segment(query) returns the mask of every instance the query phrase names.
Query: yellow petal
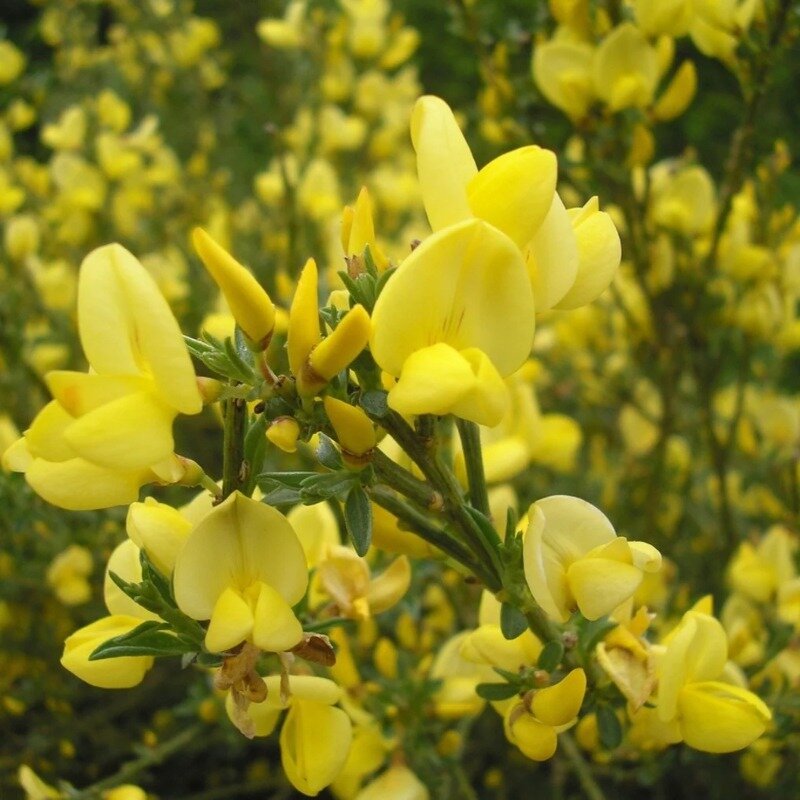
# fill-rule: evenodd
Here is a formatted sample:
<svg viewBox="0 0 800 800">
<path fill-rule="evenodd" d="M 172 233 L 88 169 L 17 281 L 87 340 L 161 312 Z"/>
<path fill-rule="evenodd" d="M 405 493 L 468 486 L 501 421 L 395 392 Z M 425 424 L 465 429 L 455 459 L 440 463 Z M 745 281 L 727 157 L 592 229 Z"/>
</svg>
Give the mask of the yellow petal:
<svg viewBox="0 0 800 800">
<path fill-rule="evenodd" d="M 532 711 L 537 720 L 546 725 L 557 727 L 569 724 L 577 716 L 583 702 L 586 689 L 586 675 L 582 668 L 576 668 L 555 685 L 541 689 L 535 693 L 532 704 Z"/>
<path fill-rule="evenodd" d="M 26 480 L 36 493 L 51 504 L 70 510 L 89 510 L 129 504 L 137 500 L 140 486 L 148 480 L 149 471 L 122 471 L 105 468 L 91 463 L 80 457 L 61 462 L 52 462 L 36 457 L 26 472 Z"/>
<path fill-rule="evenodd" d="M 302 626 L 289 605 L 279 593 L 270 586 L 261 583 L 255 610 L 255 623 L 253 629 L 253 642 L 259 649 L 269 652 L 281 652 L 290 649 L 299 643 L 303 634 Z"/>
<path fill-rule="evenodd" d="M 653 117 L 660 121 L 667 121 L 675 118 L 684 113 L 694 97 L 697 86 L 697 75 L 695 66 L 692 61 L 686 60 L 681 65 L 653 108 Z"/>
<path fill-rule="evenodd" d="M 557 736 L 553 727 L 543 724 L 526 712 L 522 712 L 512 723 L 506 714 L 506 732 L 510 741 L 518 747 L 525 756 L 535 761 L 545 761 L 553 756 L 557 747 Z"/>
<path fill-rule="evenodd" d="M 145 468 L 168 457 L 173 451 L 172 423 L 175 415 L 174 409 L 164 404 L 156 395 L 144 392 L 122 396 L 75 420 L 66 430 L 64 436 L 77 455 L 99 465 L 112 469 L 131 470 Z"/>
<path fill-rule="evenodd" d="M 344 450 L 355 455 L 362 455 L 372 450 L 376 445 L 376 433 L 372 422 L 362 409 L 327 395 L 324 399 L 325 411 L 334 429 L 337 439 Z"/>
<path fill-rule="evenodd" d="M 80 417 L 108 403 L 130 394 L 147 390 L 150 381 L 140 376 L 127 376 L 105 375 L 58 370 L 46 374 L 45 381 L 51 393 L 67 413 L 74 417 Z"/>
<path fill-rule="evenodd" d="M 398 381 L 388 394 L 389 406 L 405 416 L 428 413 L 442 415 L 450 413 L 489 426 L 497 425 L 503 417 L 509 405 L 507 389 L 502 379 L 486 356 L 473 348 L 471 352 L 458 352 L 447 344 L 439 343 L 413 353 L 407 358 Z"/>
<path fill-rule="evenodd" d="M 371 350 L 380 367 L 394 376 L 400 375 L 405 361 L 413 352 L 442 341 L 459 351 L 474 347 L 485 353 L 502 376 L 512 373 L 528 358 L 532 342 L 534 325 L 533 296 L 521 253 L 509 238 L 495 228 L 480 220 L 469 220 L 431 235 L 405 259 L 388 282 L 377 301 L 372 316 Z"/>
<path fill-rule="evenodd" d="M 270 735 L 276 727 L 282 711 L 280 706 L 276 707 L 265 701 L 260 703 L 250 703 L 244 713 L 254 725 L 248 734 L 257 737 L 265 737 Z M 225 699 L 225 706 L 229 719 L 238 727 L 236 720 L 237 715 L 243 713 L 234 707 L 233 692 L 228 692 Z"/>
<path fill-rule="evenodd" d="M 570 599 L 566 579 L 565 566 L 553 551 L 545 545 L 546 517 L 539 504 L 534 504 L 529 511 L 529 521 L 523 544 L 523 561 L 525 578 L 534 598 L 548 616 L 559 622 L 566 622 L 570 615 Z"/>
<path fill-rule="evenodd" d="M 25 437 L 21 437 L 14 442 L 5 449 L 2 454 L 2 468 L 7 471 L 14 472 L 26 472 L 30 467 L 33 462 L 33 456 L 30 451 L 29 446 Z"/>
<path fill-rule="evenodd" d="M 237 261 L 201 228 L 195 228 L 192 233 L 193 245 L 208 271 L 223 293 L 233 315 L 240 327 L 253 342 L 263 346 L 271 337 L 275 324 L 275 308 L 268 295 L 255 278 L 252 273 Z"/>
<path fill-rule="evenodd" d="M 254 615 L 249 605 L 241 595 L 229 586 L 219 596 L 215 604 L 210 617 L 210 623 L 206 633 L 205 646 L 210 652 L 223 652 L 231 649 L 249 638 L 254 626 Z"/>
<path fill-rule="evenodd" d="M 54 400 L 47 404 L 37 415 L 24 435 L 27 448 L 31 456 L 44 458 L 49 461 L 66 461 L 75 457 L 75 453 L 66 440 L 64 434 L 68 427 L 74 422 L 74 418 L 64 409 L 58 401 Z"/>
<path fill-rule="evenodd" d="M 469 207 L 474 215 L 488 222 L 506 234 L 521 248 L 527 245 L 543 222 L 552 204 L 557 175 L 557 162 L 555 154 L 532 144 L 501 155 L 482 168 L 469 183 L 468 190 Z"/>
<path fill-rule="evenodd" d="M 177 558 L 174 575 L 174 588 L 177 605 L 188 615 L 199 620 L 209 619 L 218 597 L 230 586 L 248 586 L 258 579 L 274 589 L 292 606 L 304 596 L 307 584 L 306 559 L 299 541 L 285 517 L 273 508 L 235 492 L 213 510 L 195 527 Z"/>
<path fill-rule="evenodd" d="M 355 800 L 386 800 L 390 798 L 394 800 L 429 800 L 430 795 L 428 790 L 415 774 L 406 766 L 401 764 L 396 764 L 391 766 L 377 778 L 373 780 L 356 795 Z"/>
<path fill-rule="evenodd" d="M 635 592 L 642 580 L 642 572 L 633 565 L 606 558 L 584 558 L 572 563 L 567 570 L 567 583 L 581 613 L 589 620 L 593 620 L 611 612 Z"/>
<path fill-rule="evenodd" d="M 536 84 L 547 100 L 575 120 L 579 120 L 586 116 L 593 97 L 591 74 L 591 67 L 593 48 L 586 43 L 561 40 L 552 40 L 535 46 L 533 54 L 533 73 Z"/>
<path fill-rule="evenodd" d="M 561 310 L 573 309 L 586 304 L 597 298 L 611 283 L 619 266 L 621 258 L 621 245 L 618 232 L 611 218 L 607 213 L 599 211 L 598 200 L 594 196 L 580 209 L 572 209 L 568 212 L 577 242 L 578 252 L 578 266 L 575 281 L 561 300 L 556 303 L 555 307 Z"/>
<path fill-rule="evenodd" d="M 287 337 L 287 350 L 291 372 L 296 376 L 300 374 L 308 356 L 314 347 L 319 343 L 321 336 L 319 318 L 318 293 L 318 276 L 316 262 L 309 258 L 300 274 L 290 310 Z"/>
<path fill-rule="evenodd" d="M 362 305 L 356 305 L 347 313 L 334 330 L 317 345 L 308 357 L 308 372 L 301 371 L 298 380 L 298 391 L 303 395 L 313 394 L 320 389 L 337 374 L 348 367 L 351 363 L 367 345 L 369 339 L 371 327 L 369 315 Z"/>
<path fill-rule="evenodd" d="M 681 733 L 686 744 L 698 750 L 711 753 L 727 753 L 745 748 L 763 734 L 771 717 L 771 712 L 761 699 L 753 693 L 739 687 L 717 682 L 687 684 L 681 691 L 678 698 L 678 705 Z"/>
<path fill-rule="evenodd" d="M 477 168 L 468 145 L 456 122 L 451 109 L 443 100 L 434 96 L 423 96 L 417 100 L 411 115 L 411 138 L 417 157 L 417 167 L 424 205 L 431 227 L 435 231 L 469 218 L 471 213 L 467 197 L 467 185 L 477 172 Z"/>
<path fill-rule="evenodd" d="M 595 52 L 593 63 L 594 88 L 597 95 L 607 103 L 613 112 L 629 107 L 645 107 L 652 102 L 654 92 L 659 76 L 659 66 L 657 53 L 640 30 L 630 23 L 623 23 L 615 28 L 603 41 Z"/>
<path fill-rule="evenodd" d="M 531 279 L 537 312 L 546 311 L 561 301 L 575 281 L 578 271 L 578 245 L 569 216 L 558 194 L 554 193 L 550 208 L 544 220 L 525 249 L 526 266 Z"/>
<path fill-rule="evenodd" d="M 350 720 L 345 712 L 338 708 L 308 700 L 296 699 L 292 703 L 280 734 L 281 759 L 286 776 L 296 789 L 307 796 L 315 796 L 335 779 L 345 764 L 352 738 L 352 728 Z"/>
<path fill-rule="evenodd" d="M 409 587 L 411 579 L 411 567 L 407 556 L 401 556 L 396 559 L 378 576 L 370 581 L 367 597 L 371 614 L 378 614 L 394 606 L 405 594 Z"/>
<path fill-rule="evenodd" d="M 98 646 L 109 639 L 128 633 L 142 623 L 142 618 L 117 615 L 102 618 L 76 631 L 66 639 L 61 664 L 68 670 L 85 682 L 100 688 L 130 688 L 140 683 L 155 660 L 151 657 L 122 657 L 90 661 L 89 657 Z"/>
<path fill-rule="evenodd" d="M 148 498 L 142 503 L 133 503 L 129 508 L 126 520 L 126 530 L 130 539 L 146 552 L 156 568 L 165 576 L 171 576 L 174 568 L 178 553 L 186 542 L 192 525 L 180 512 L 165 504 L 157 502 L 152 498 Z"/>
<path fill-rule="evenodd" d="M 78 313 L 81 344 L 89 362 L 97 373 L 109 375 L 138 375 L 148 371 L 155 381 L 163 400 L 182 413 L 193 414 L 202 410 L 202 400 L 196 385 L 196 377 L 177 322 L 154 280 L 133 255 L 119 245 L 113 244 L 96 249 L 85 258 L 80 268 L 78 294 Z"/>
<path fill-rule="evenodd" d="M 340 544 L 339 530 L 336 518 L 330 506 L 326 503 L 318 503 L 311 506 L 300 505 L 288 512 L 287 519 L 297 534 L 306 556 L 307 563 L 309 568 L 316 567 L 326 554 L 329 546 Z"/>
</svg>

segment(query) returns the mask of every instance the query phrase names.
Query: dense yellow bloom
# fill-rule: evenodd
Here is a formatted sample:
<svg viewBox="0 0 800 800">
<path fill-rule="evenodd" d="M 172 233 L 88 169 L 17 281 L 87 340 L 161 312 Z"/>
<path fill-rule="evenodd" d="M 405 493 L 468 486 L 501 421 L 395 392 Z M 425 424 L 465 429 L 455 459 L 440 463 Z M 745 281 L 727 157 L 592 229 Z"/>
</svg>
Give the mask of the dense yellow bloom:
<svg viewBox="0 0 800 800">
<path fill-rule="evenodd" d="M 726 679 L 727 639 L 721 624 L 709 615 L 693 611 L 686 614 L 677 629 L 673 631 L 659 660 L 658 717 L 664 723 L 677 721 L 682 738 L 690 747 L 710 753 L 725 753 L 745 748 L 763 734 L 771 718 L 771 712 L 758 696 Z"/>
<path fill-rule="evenodd" d="M 624 23 L 614 29 L 601 43 L 594 54 L 593 75 L 595 92 L 608 106 L 611 111 L 619 111 L 626 108 L 645 108 L 652 103 L 659 77 L 659 64 L 656 50 L 637 27 L 629 23 Z"/>
<path fill-rule="evenodd" d="M 195 620 L 210 620 L 205 642 L 210 652 L 224 652 L 247 640 L 264 651 L 285 651 L 299 643 L 303 630 L 291 607 L 305 595 L 308 580 L 305 555 L 296 534 L 285 517 L 273 508 L 235 492 L 203 518 L 192 531 L 176 560 L 174 576 L 175 599 L 180 609 Z"/>
<path fill-rule="evenodd" d="M 77 545 L 70 545 L 53 560 L 48 568 L 46 578 L 59 600 L 66 605 L 76 605 L 87 602 L 91 596 L 91 587 L 87 579 L 92 570 L 92 556 L 90 551 L 84 547 Z"/>
<path fill-rule="evenodd" d="M 741 544 L 731 560 L 728 570 L 729 581 L 735 590 L 758 602 L 768 602 L 780 588 L 793 580 L 797 576 L 794 564 L 794 554 L 797 549 L 797 542 L 787 529 L 780 525 L 774 525 L 755 547 L 747 541 Z"/>
<path fill-rule="evenodd" d="M 655 572 L 661 568 L 661 555 L 650 545 L 617 536 L 611 523 L 597 508 L 579 498 L 564 496 L 552 496 L 534 503 L 529 510 L 529 523 L 524 542 L 524 566 L 526 579 L 534 597 L 550 617 L 564 623 L 576 608 L 588 619 L 593 620 L 609 613 L 631 596 L 642 581 L 643 572 Z"/>
<path fill-rule="evenodd" d="M 592 78 L 592 66 L 593 50 L 592 46 L 584 42 L 561 39 L 556 39 L 534 46 L 532 64 L 534 80 L 542 93 L 549 102 L 566 113 L 572 120 L 579 121 L 586 116 L 594 97 Z"/>
<path fill-rule="evenodd" d="M 118 245 L 109 245 L 91 252 L 81 265 L 78 290 L 78 315 L 80 338 L 92 371 L 88 373 L 60 371 L 48 373 L 45 380 L 55 399 L 41 411 L 23 437 L 4 454 L 4 463 L 13 470 L 24 471 L 29 484 L 50 503 L 74 510 L 106 507 L 136 501 L 140 485 L 154 481 L 173 482 L 182 479 L 183 469 L 173 457 L 172 423 L 177 413 L 196 414 L 203 408 L 191 362 L 175 319 L 152 278 L 129 252 Z"/>
</svg>

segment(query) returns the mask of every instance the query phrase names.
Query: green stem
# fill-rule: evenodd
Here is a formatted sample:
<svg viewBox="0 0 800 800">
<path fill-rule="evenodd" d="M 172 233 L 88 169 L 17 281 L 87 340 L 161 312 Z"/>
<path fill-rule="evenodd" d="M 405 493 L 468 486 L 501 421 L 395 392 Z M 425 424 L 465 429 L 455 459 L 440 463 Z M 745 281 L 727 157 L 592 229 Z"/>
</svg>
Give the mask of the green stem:
<svg viewBox="0 0 800 800">
<path fill-rule="evenodd" d="M 490 517 L 490 512 L 481 445 L 479 428 L 477 424 L 457 417 L 456 424 L 460 438 L 464 455 L 469 488 L 470 501 L 474 508 L 482 512 L 485 516 Z"/>
<path fill-rule="evenodd" d="M 589 765 L 569 732 L 564 732 L 559 737 L 559 743 L 566 757 L 573 769 L 582 787 L 585 797 L 589 800 L 605 800 L 605 795 L 593 775 Z"/>
<path fill-rule="evenodd" d="M 369 493 L 372 500 L 408 525 L 418 536 L 436 547 L 472 572 L 483 581 L 488 583 L 490 579 L 485 568 L 463 544 L 449 535 L 446 531 L 440 528 L 426 514 L 405 501 L 391 489 L 378 485 L 370 488 Z"/>
<path fill-rule="evenodd" d="M 232 398 L 225 402 L 224 407 L 223 477 L 222 496 L 223 500 L 243 485 L 244 447 L 244 439 L 247 416 L 247 408 L 244 399 Z"/>
<path fill-rule="evenodd" d="M 175 753 L 181 751 L 207 728 L 203 724 L 198 724 L 183 730 L 175 736 L 154 747 L 138 758 L 125 764 L 113 775 L 87 787 L 70 796 L 71 800 L 93 800 L 101 795 L 105 791 L 130 781 L 146 769 L 162 762 Z"/>
<path fill-rule="evenodd" d="M 372 464 L 377 474 L 383 481 L 399 491 L 411 500 L 425 508 L 434 511 L 441 511 L 444 507 L 444 501 L 440 492 L 433 490 L 428 483 L 417 478 L 410 472 L 395 462 L 378 449 L 374 449 L 372 456 Z"/>
</svg>

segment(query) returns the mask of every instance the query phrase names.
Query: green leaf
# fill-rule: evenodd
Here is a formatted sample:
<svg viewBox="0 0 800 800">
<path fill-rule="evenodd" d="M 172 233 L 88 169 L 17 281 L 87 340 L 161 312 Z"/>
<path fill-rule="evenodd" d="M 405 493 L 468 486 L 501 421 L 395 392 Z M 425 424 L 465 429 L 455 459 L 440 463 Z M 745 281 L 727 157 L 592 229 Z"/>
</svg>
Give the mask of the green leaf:
<svg viewBox="0 0 800 800">
<path fill-rule="evenodd" d="M 332 470 L 337 471 L 343 469 L 343 462 L 340 453 L 333 440 L 322 432 L 318 433 L 318 445 L 315 452 L 318 461 L 324 466 Z"/>
<path fill-rule="evenodd" d="M 305 471 L 292 471 L 288 472 L 269 472 L 261 473 L 258 478 L 259 483 L 269 481 L 279 485 L 298 489 L 302 486 L 304 482 L 310 478 L 319 476 L 320 473 Z"/>
<path fill-rule="evenodd" d="M 380 419 L 389 415 L 389 409 L 387 399 L 387 392 L 375 390 L 364 393 L 360 396 L 359 401 L 360 406 L 370 415 Z"/>
<path fill-rule="evenodd" d="M 505 639 L 510 640 L 515 639 L 528 629 L 527 621 L 523 613 L 513 606 L 507 603 L 501 604 L 500 624 L 501 630 Z"/>
<path fill-rule="evenodd" d="M 617 627 L 617 623 L 610 620 L 606 617 L 602 617 L 593 621 L 581 619 L 578 624 L 579 645 L 582 652 L 588 656 L 592 653 L 595 647 L 611 629 Z"/>
<path fill-rule="evenodd" d="M 374 279 L 377 279 L 378 275 L 378 271 L 370 249 L 369 245 L 366 245 L 363 254 L 363 260 L 365 268 L 369 276 Z"/>
<path fill-rule="evenodd" d="M 250 496 L 256 483 L 258 473 L 262 467 L 267 443 L 266 435 L 267 419 L 261 414 L 256 416 L 246 433 L 244 444 L 244 458 L 250 466 L 249 477 L 247 482 L 243 489 L 243 493 Z"/>
<path fill-rule="evenodd" d="M 623 732 L 621 724 L 614 709 L 610 706 L 606 704 L 599 704 L 596 709 L 599 737 L 601 743 L 605 749 L 612 750 L 619 746 L 622 740 Z"/>
<path fill-rule="evenodd" d="M 384 271 L 379 277 L 376 284 L 375 294 L 377 299 L 388 281 L 395 271 L 395 267 Z"/>
<path fill-rule="evenodd" d="M 564 654 L 564 646 L 562 642 L 558 641 L 551 641 L 544 646 L 538 658 L 537 665 L 540 669 L 550 672 L 554 671 L 560 664 Z"/>
<path fill-rule="evenodd" d="M 347 496 L 344 507 L 344 515 L 347 529 L 355 549 L 359 556 L 364 556 L 368 550 L 372 539 L 372 513 L 369 498 L 362 486 L 358 485 L 352 488 Z"/>
<path fill-rule="evenodd" d="M 193 650 L 191 644 L 184 641 L 170 633 L 166 624 L 155 621 L 146 621 L 128 633 L 110 639 L 98 646 L 89 657 L 89 661 L 128 656 L 152 656 L 157 657 L 182 655 Z"/>
<path fill-rule="evenodd" d="M 289 487 L 283 486 L 271 481 L 266 481 L 258 483 L 264 494 L 262 501 L 266 504 L 271 506 L 294 505 L 302 503 L 303 499 L 300 490 Z"/>
<path fill-rule="evenodd" d="M 498 550 L 502 544 L 498 534 L 491 522 L 483 513 L 469 505 L 465 505 L 464 508 L 476 524 L 484 541 L 494 550 Z"/>
<path fill-rule="evenodd" d="M 358 475 L 348 471 L 339 471 L 339 472 L 320 474 L 315 473 L 301 484 L 300 491 L 301 501 L 305 504 L 312 504 L 333 498 L 343 499 L 349 492 L 354 483 L 358 482 Z"/>
<path fill-rule="evenodd" d="M 476 692 L 478 696 L 488 701 L 501 701 L 512 697 L 518 693 L 518 687 L 508 683 L 481 683 L 476 686 Z"/>
</svg>

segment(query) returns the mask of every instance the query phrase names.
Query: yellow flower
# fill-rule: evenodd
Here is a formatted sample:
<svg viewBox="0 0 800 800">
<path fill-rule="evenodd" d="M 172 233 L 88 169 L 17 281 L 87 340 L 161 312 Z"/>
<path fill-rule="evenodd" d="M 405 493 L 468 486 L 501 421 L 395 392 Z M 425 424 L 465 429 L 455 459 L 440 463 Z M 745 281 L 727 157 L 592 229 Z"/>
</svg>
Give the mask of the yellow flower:
<svg viewBox="0 0 800 800">
<path fill-rule="evenodd" d="M 532 64 L 534 80 L 542 93 L 549 102 L 564 112 L 574 121 L 579 121 L 586 116 L 594 97 L 591 68 L 593 55 L 593 47 L 585 42 L 558 39 L 534 46 Z"/>
<path fill-rule="evenodd" d="M 136 501 L 140 485 L 151 481 L 175 482 L 181 479 L 184 469 L 173 456 L 172 422 L 178 413 L 195 414 L 203 408 L 194 371 L 176 321 L 152 278 L 128 251 L 116 244 L 94 250 L 81 265 L 78 290 L 78 315 L 80 339 L 92 372 L 86 373 L 59 371 L 49 373 L 45 379 L 55 399 L 40 412 L 22 438 L 4 454 L 4 462 L 13 470 L 24 471 L 28 482 L 37 493 L 55 505 L 74 510 L 101 508 Z"/>
<path fill-rule="evenodd" d="M 210 620 L 205 642 L 210 652 L 225 652 L 247 640 L 264 651 L 278 652 L 287 650 L 300 642 L 303 628 L 291 608 L 305 595 L 308 579 L 304 552 L 295 532 L 285 517 L 273 508 L 235 492 L 209 513 L 192 531 L 177 558 L 174 576 L 175 599 L 180 609 L 195 620 Z"/>
<path fill-rule="evenodd" d="M 362 187 L 354 207 L 346 206 L 343 213 L 342 224 L 342 245 L 346 257 L 351 260 L 355 258 L 360 260 L 366 247 L 369 247 L 371 256 L 378 270 L 383 271 L 388 265 L 388 260 L 377 244 L 375 234 L 372 210 L 372 203 L 367 187 Z"/>
<path fill-rule="evenodd" d="M 288 676 L 288 696 L 283 697 L 280 676 L 269 676 L 264 679 L 266 686 L 266 699 L 260 703 L 251 703 L 243 713 L 252 720 L 254 736 L 267 736 L 273 731 L 283 710 L 289 708 L 280 733 L 281 760 L 286 776 L 296 789 L 307 796 L 314 796 L 335 780 L 345 764 L 352 740 L 352 725 L 347 714 L 335 705 L 342 697 L 342 690 L 331 680 L 314 676 Z M 231 719 L 239 727 L 238 713 L 230 692 L 226 702 L 226 708 Z"/>
<path fill-rule="evenodd" d="M 553 757 L 557 747 L 557 734 L 573 724 L 582 705 L 586 687 L 586 677 L 583 669 L 577 668 L 568 673 L 562 680 L 551 686 L 533 692 L 532 698 L 528 697 L 521 703 L 510 704 L 504 716 L 504 727 L 508 740 L 519 748 L 526 757 L 536 761 L 543 761 Z"/>
<path fill-rule="evenodd" d="M 324 399 L 324 407 L 342 450 L 342 454 L 346 464 L 355 467 L 364 466 L 367 462 L 370 454 L 377 444 L 377 438 L 374 426 L 363 410 L 350 404 L 327 395 Z"/>
<path fill-rule="evenodd" d="M 588 619 L 593 620 L 611 612 L 634 593 L 642 580 L 644 571 L 655 572 L 660 569 L 661 557 L 658 551 L 650 545 L 616 536 L 613 525 L 598 509 L 583 500 L 567 496 L 552 496 L 534 503 L 529 510 L 529 522 L 524 541 L 524 566 L 525 576 L 534 598 L 549 616 L 560 622 L 565 622 L 576 608 Z"/>
<path fill-rule="evenodd" d="M 93 566 L 91 552 L 84 547 L 77 545 L 70 545 L 53 560 L 47 570 L 46 579 L 60 601 L 66 605 L 77 605 L 87 602 L 91 596 L 91 587 L 87 580 Z"/>
<path fill-rule="evenodd" d="M 392 766 L 364 787 L 356 796 L 356 800 L 383 800 L 388 797 L 394 800 L 429 800 L 430 795 L 428 790 L 415 774 L 406 766 L 401 764 L 397 764 Z"/>
<path fill-rule="evenodd" d="M 787 529 L 779 524 L 771 527 L 755 548 L 750 542 L 743 542 L 736 551 L 729 566 L 728 579 L 735 590 L 758 602 L 767 603 L 780 588 L 796 577 L 796 571 L 794 565 L 794 554 L 797 549 L 797 542 Z"/>
<path fill-rule="evenodd" d="M 375 305 L 370 346 L 374 358 L 384 371 L 400 379 L 389 393 L 388 405 L 403 414 L 451 413 L 489 426 L 499 423 L 508 405 L 508 395 L 501 377 L 515 371 L 529 355 L 534 327 L 533 298 L 520 251 L 506 235 L 487 223 L 477 219 L 469 219 L 433 234 L 406 258 L 388 282 Z"/>
<path fill-rule="evenodd" d="M 593 73 L 595 92 L 608 106 L 612 112 L 628 108 L 645 108 L 652 103 L 659 76 L 659 68 L 657 52 L 638 28 L 629 22 L 617 26 L 601 43 L 594 54 Z"/>
<path fill-rule="evenodd" d="M 10 41 L 4 40 L 0 42 L 0 85 L 5 85 L 14 81 L 21 74 L 25 67 L 26 61 L 24 54 Z"/>
<path fill-rule="evenodd" d="M 771 712 L 759 697 L 741 686 L 726 681 L 727 639 L 721 624 L 714 617 L 691 610 L 671 635 L 659 661 L 658 718 L 665 723 L 677 721 L 682 739 L 691 747 L 709 753 L 726 753 L 745 748 L 763 734 L 771 718 Z"/>
</svg>

